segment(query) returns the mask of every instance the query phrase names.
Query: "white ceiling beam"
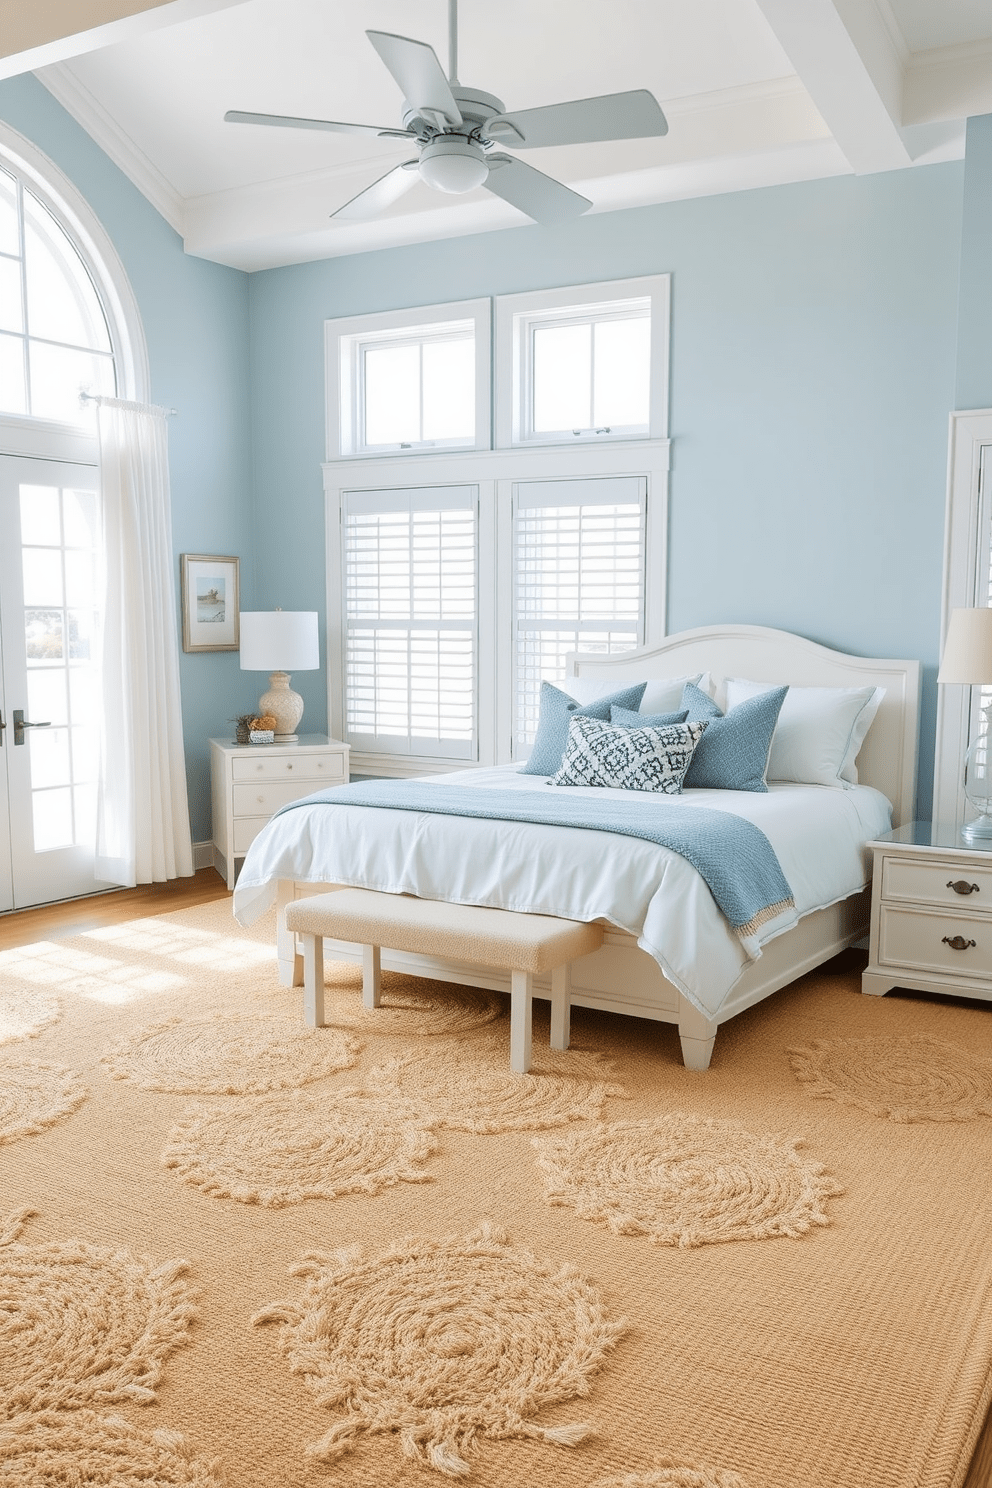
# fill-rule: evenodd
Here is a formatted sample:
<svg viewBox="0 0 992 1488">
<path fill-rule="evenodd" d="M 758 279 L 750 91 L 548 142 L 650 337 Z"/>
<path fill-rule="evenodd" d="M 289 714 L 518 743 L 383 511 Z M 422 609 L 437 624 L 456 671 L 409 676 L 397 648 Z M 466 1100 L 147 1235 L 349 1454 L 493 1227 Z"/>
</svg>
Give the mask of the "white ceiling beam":
<svg viewBox="0 0 992 1488">
<path fill-rule="evenodd" d="M 70 0 L 0 0 L 0 79 L 11 77 L 111 45 L 133 39 L 150 31 L 241 4 L 246 0 Z"/>
<path fill-rule="evenodd" d="M 992 113 L 992 39 L 914 53 L 907 67 L 904 110 L 904 123 L 908 125 L 941 122 Z"/>
<path fill-rule="evenodd" d="M 857 175 L 900 168 L 911 164 L 911 157 L 901 133 L 903 84 L 905 56 L 872 0 L 758 0 L 759 6 L 850 165 Z"/>
</svg>

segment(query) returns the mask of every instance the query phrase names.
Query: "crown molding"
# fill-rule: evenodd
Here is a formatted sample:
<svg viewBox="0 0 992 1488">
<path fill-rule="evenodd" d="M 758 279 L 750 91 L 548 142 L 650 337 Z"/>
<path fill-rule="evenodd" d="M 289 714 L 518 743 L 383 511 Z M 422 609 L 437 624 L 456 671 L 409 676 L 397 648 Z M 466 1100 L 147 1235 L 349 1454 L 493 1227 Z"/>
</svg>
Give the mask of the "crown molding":
<svg viewBox="0 0 992 1488">
<path fill-rule="evenodd" d="M 906 70 L 904 89 L 903 120 L 906 125 L 959 120 L 992 112 L 992 38 L 914 53 Z"/>
<path fill-rule="evenodd" d="M 162 173 L 125 133 L 119 124 L 77 77 L 68 63 L 57 63 L 37 70 L 35 76 L 129 179 L 180 236 L 184 228 L 184 199 Z"/>
</svg>

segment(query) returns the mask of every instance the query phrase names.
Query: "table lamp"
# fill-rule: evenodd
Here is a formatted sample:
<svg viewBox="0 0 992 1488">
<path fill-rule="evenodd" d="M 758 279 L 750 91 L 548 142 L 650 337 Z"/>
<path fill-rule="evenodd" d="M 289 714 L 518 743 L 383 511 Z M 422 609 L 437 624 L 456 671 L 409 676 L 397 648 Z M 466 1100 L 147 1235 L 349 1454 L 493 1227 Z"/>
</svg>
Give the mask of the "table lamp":
<svg viewBox="0 0 992 1488">
<path fill-rule="evenodd" d="M 992 608 L 958 608 L 952 611 L 937 679 L 938 683 L 974 686 L 992 685 Z M 985 722 L 966 753 L 964 771 L 964 790 L 968 801 L 979 814 L 977 818 L 964 824 L 960 834 L 967 840 L 992 845 L 992 700 L 982 710 Z"/>
<path fill-rule="evenodd" d="M 274 741 L 280 743 L 291 742 L 299 738 L 296 731 L 304 711 L 303 698 L 289 687 L 291 671 L 319 669 L 318 618 L 317 612 L 293 612 L 277 610 L 268 612 L 240 612 L 240 669 L 270 672 L 269 689 L 258 701 L 259 716 L 270 715 L 276 719 Z"/>
</svg>

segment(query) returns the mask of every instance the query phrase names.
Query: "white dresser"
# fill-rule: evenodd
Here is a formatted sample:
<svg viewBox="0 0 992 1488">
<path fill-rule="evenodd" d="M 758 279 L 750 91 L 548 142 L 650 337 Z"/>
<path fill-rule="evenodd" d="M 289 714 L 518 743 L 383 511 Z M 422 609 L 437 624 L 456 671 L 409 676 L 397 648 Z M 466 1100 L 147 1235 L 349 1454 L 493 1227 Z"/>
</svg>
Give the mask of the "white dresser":
<svg viewBox="0 0 992 1488">
<path fill-rule="evenodd" d="M 320 734 L 301 734 L 297 743 L 241 746 L 228 739 L 211 738 L 212 829 L 215 865 L 232 890 L 236 879 L 235 861 L 243 858 L 256 835 L 280 807 L 326 787 L 346 783 L 349 777 L 349 745 Z"/>
<path fill-rule="evenodd" d="M 992 851 L 963 841 L 956 827 L 927 822 L 907 823 L 871 844 L 874 857 L 869 964 L 863 975 L 862 991 L 879 996 L 895 987 L 992 1001 Z"/>
</svg>

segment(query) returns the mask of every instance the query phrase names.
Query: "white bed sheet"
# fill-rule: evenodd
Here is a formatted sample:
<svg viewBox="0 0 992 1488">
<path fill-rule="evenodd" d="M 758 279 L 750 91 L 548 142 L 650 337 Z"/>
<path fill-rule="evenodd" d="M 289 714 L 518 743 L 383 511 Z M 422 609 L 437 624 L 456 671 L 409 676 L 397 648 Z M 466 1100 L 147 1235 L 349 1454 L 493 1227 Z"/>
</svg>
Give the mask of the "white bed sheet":
<svg viewBox="0 0 992 1488">
<path fill-rule="evenodd" d="M 767 794 L 696 789 L 674 798 L 611 790 L 604 794 L 639 799 L 647 811 L 663 811 L 670 801 L 729 812 L 750 820 L 767 835 L 793 892 L 796 908 L 768 922 L 747 946 L 734 934 L 700 875 L 683 857 L 651 843 L 606 832 L 375 808 L 317 805 L 296 807 L 273 819 L 251 844 L 234 892 L 234 914 L 243 925 L 250 925 L 273 903 L 277 880 L 356 886 L 432 899 L 555 915 L 585 921 L 603 920 L 631 934 L 691 1003 L 710 1017 L 718 1012 L 750 959 L 760 955 L 762 945 L 792 927 L 800 917 L 857 893 L 868 881 L 870 865 L 865 843 L 891 827 L 891 803 L 871 786 L 857 786 L 844 790 L 791 784 L 770 786 Z M 463 770 L 429 778 L 438 784 L 495 786 L 548 793 L 547 781 L 511 766 Z M 569 793 L 603 799 L 602 789 L 580 788 Z"/>
</svg>

